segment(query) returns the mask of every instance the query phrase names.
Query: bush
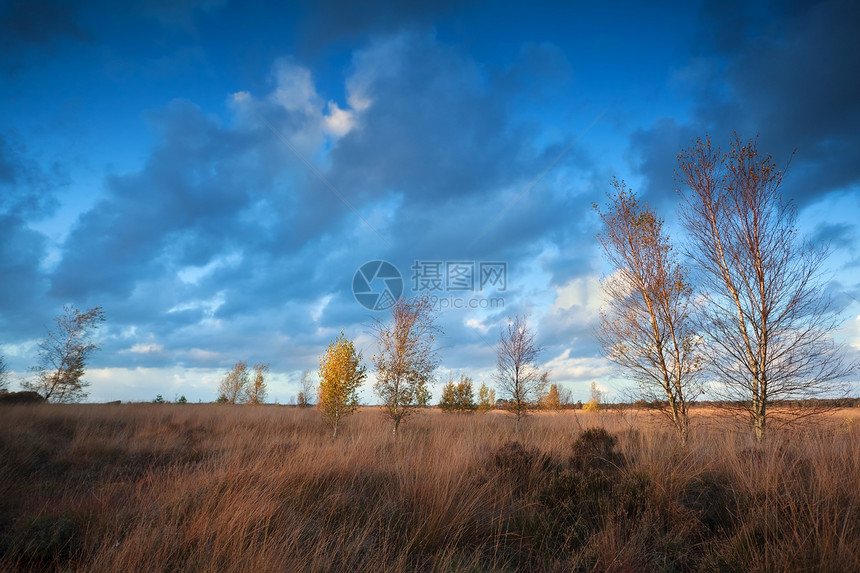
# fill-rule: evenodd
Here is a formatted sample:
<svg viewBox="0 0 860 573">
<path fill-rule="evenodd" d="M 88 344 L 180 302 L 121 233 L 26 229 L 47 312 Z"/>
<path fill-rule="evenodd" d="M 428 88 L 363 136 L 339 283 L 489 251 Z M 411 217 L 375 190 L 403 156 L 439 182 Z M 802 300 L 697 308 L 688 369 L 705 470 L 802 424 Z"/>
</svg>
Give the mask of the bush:
<svg viewBox="0 0 860 573">
<path fill-rule="evenodd" d="M 22 391 L 20 392 L 8 392 L 0 393 L 0 404 L 37 404 L 46 402 L 46 399 L 38 393 L 33 391 Z"/>
<path fill-rule="evenodd" d="M 442 398 L 439 405 L 440 409 L 447 412 L 471 412 L 476 410 L 478 406 L 475 404 L 472 384 L 472 380 L 468 376 L 461 375 L 459 382 L 455 383 L 453 378 L 443 387 Z"/>
<path fill-rule="evenodd" d="M 614 451 L 618 439 L 601 427 L 593 427 L 585 430 L 573 443 L 570 464 L 579 469 L 591 468 L 596 469 L 605 469 L 619 466 L 621 462 L 621 456 Z"/>
</svg>

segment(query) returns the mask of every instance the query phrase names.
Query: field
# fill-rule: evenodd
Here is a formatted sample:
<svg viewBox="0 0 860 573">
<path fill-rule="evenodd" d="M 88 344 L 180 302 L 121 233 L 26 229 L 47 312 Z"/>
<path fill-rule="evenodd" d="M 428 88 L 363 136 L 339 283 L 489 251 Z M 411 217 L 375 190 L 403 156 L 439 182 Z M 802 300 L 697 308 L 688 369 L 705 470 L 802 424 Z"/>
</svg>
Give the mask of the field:
<svg viewBox="0 0 860 573">
<path fill-rule="evenodd" d="M 426 411 L 408 421 L 396 442 L 378 411 L 368 408 L 351 417 L 334 442 L 316 411 L 278 406 L 144 405 L 8 406 L 0 409 L 0 570 L 125 571 L 735 571 L 860 571 L 860 410 L 841 410 L 813 424 L 773 432 L 762 446 L 755 445 L 742 427 L 711 412 L 696 410 L 696 429 L 686 447 L 645 413 L 567 413 L 531 415 L 517 437 L 506 414 L 460 415 Z"/>
</svg>

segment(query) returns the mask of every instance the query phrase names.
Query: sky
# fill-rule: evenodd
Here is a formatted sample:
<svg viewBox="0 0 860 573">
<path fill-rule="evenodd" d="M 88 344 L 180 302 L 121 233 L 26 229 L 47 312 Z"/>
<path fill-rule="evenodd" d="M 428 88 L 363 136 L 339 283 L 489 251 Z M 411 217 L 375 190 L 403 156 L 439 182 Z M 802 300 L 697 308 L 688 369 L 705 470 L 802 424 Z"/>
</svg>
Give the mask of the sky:
<svg viewBox="0 0 860 573">
<path fill-rule="evenodd" d="M 510 316 L 526 313 L 543 349 L 539 364 L 577 399 L 587 399 L 591 382 L 619 396 L 624 378 L 605 361 L 592 333 L 601 303 L 600 280 L 607 272 L 594 235 L 600 230 L 591 204 L 605 202 L 613 176 L 624 180 L 665 219 L 674 240 L 683 240 L 677 224 L 676 156 L 695 137 L 707 134 L 726 147 L 732 132 L 759 139 L 759 148 L 789 167 L 782 191 L 797 203 L 803 236 L 830 244 L 829 289 L 844 321 L 835 335 L 853 352 L 860 352 L 860 101 L 860 5 L 854 2 L 684 2 L 659 4 L 574 2 L 403 2 L 387 0 L 250 3 L 225 0 L 1 1 L 0 19 L 0 346 L 16 382 L 30 375 L 39 342 L 65 305 L 103 307 L 107 320 L 97 334 L 101 347 L 88 361 L 89 401 L 169 399 L 214 400 L 219 379 L 239 360 L 271 363 L 270 400 L 288 404 L 298 391 L 302 371 L 318 369 L 320 354 L 341 331 L 355 340 L 367 364 L 376 350 L 372 326 L 390 315 L 352 292 L 357 284 L 373 295 L 400 286 L 403 296 L 430 292 L 439 307 L 439 384 L 452 374 L 492 383 L 498 333 Z M 361 396 L 372 403 L 371 378 Z"/>
</svg>

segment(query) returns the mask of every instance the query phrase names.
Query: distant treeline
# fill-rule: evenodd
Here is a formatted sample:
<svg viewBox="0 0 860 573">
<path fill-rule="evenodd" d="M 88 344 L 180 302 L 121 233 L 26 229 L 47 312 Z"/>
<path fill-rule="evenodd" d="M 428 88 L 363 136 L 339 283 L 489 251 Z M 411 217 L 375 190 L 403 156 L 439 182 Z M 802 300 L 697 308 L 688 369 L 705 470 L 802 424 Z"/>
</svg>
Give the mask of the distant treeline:
<svg viewBox="0 0 860 573">
<path fill-rule="evenodd" d="M 793 400 L 779 400 L 770 402 L 771 407 L 784 408 L 814 409 L 827 408 L 860 408 L 860 397 L 844 397 L 842 398 L 816 398 Z M 631 402 L 606 403 L 600 405 L 604 408 L 609 409 L 628 408 L 632 407 L 639 408 L 666 408 L 666 402 L 656 401 L 650 402 L 643 400 Z M 738 401 L 698 401 L 690 406 L 701 408 L 711 407 L 715 408 L 748 407 L 750 402 Z M 575 404 L 568 407 L 576 407 Z"/>
</svg>

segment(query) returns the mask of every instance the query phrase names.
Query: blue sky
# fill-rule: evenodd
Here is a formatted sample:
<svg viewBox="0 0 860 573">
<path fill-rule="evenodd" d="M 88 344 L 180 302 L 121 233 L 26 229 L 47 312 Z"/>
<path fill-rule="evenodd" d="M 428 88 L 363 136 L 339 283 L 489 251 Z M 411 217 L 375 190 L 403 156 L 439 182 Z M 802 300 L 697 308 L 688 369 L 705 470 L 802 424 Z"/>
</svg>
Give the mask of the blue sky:
<svg viewBox="0 0 860 573">
<path fill-rule="evenodd" d="M 108 317 L 88 373 L 92 400 L 146 400 L 183 394 L 193 401 L 214 399 L 217 381 L 236 360 L 272 362 L 272 399 L 288 402 L 304 369 L 316 370 L 319 355 L 341 329 L 356 340 L 368 362 L 374 351 L 372 320 L 386 317 L 358 305 L 351 290 L 355 271 L 368 260 L 388 260 L 401 271 L 409 295 L 414 261 L 507 263 L 506 290 L 439 292 L 450 300 L 501 299 L 504 307 L 443 310 L 440 376 L 462 372 L 490 382 L 495 361 L 492 347 L 507 316 L 527 312 L 544 348 L 543 365 L 578 398 L 584 398 L 592 381 L 617 392 L 624 384 L 602 358 L 592 335 L 604 269 L 594 236 L 598 229 L 591 205 L 604 199 L 613 175 L 624 180 L 661 212 L 676 236 L 675 158 L 681 147 L 705 132 L 726 145 L 733 129 L 747 138 L 760 133 L 760 147 L 785 164 L 796 148 L 783 191 L 798 202 L 803 233 L 831 244 L 831 291 L 845 321 L 837 337 L 860 351 L 860 73 L 859 6 L 846 0 L 811 3 L 684 2 L 644 7 L 637 3 L 407 3 L 378 0 L 359 6 L 336 0 L 267 5 L 215 0 L 111 3 L 80 0 L 64 2 L 1 2 L 0 14 L 0 350 L 19 379 L 35 361 L 38 341 L 64 304 L 103 307 Z"/>
</svg>

